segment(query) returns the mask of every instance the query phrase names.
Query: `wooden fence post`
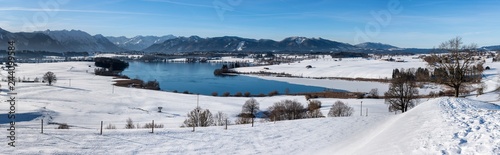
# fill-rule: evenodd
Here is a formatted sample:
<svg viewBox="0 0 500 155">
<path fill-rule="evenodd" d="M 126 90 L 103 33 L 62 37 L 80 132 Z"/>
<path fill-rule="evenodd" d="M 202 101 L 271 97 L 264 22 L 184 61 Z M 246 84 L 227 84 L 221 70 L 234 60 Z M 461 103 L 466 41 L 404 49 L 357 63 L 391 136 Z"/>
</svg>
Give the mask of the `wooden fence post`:
<svg viewBox="0 0 500 155">
<path fill-rule="evenodd" d="M 100 131 L 100 135 L 102 135 L 103 131 L 102 133 L 103 127 L 103 121 L 101 121 Z"/>
<path fill-rule="evenodd" d="M 362 116 L 362 105 L 363 101 L 361 101 L 360 110 L 360 116 Z"/>
<path fill-rule="evenodd" d="M 43 119 L 41 119 L 41 132 L 43 135 Z"/>
</svg>

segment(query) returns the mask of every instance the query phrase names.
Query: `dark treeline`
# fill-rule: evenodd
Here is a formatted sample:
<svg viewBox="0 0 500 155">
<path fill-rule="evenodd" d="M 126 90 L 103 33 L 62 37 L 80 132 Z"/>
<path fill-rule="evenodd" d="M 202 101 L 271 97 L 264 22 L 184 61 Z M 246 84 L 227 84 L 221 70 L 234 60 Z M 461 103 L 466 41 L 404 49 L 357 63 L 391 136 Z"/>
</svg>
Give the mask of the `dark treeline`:
<svg viewBox="0 0 500 155">
<path fill-rule="evenodd" d="M 121 60 L 112 58 L 99 57 L 94 59 L 95 65 L 95 66 L 109 69 L 111 71 L 122 71 L 129 67 L 129 63 Z"/>
<path fill-rule="evenodd" d="M 348 52 L 337 52 L 339 53 L 335 53 L 331 54 L 332 58 L 345 58 L 360 57 L 364 57 L 364 58 L 368 57 L 368 54 L 364 53 Z"/>
<path fill-rule="evenodd" d="M 127 68 L 128 68 L 129 64 L 129 63 L 118 59 L 110 58 L 99 57 L 94 59 L 95 65 L 96 67 L 100 67 L 102 68 L 97 68 L 95 69 L 95 73 L 96 75 L 113 76 L 117 76 L 121 74 L 121 72 Z"/>
</svg>

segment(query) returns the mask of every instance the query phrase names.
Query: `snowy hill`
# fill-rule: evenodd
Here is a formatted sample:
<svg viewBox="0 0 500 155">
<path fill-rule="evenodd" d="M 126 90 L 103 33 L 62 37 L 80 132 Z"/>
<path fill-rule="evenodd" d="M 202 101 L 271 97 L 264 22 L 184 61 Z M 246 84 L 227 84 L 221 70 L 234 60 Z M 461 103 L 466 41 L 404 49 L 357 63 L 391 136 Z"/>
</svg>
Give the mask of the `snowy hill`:
<svg viewBox="0 0 500 155">
<path fill-rule="evenodd" d="M 324 154 L 335 152 L 339 154 L 426 154 L 500 154 L 500 105 L 459 98 L 440 98 L 421 103 L 420 105 L 406 113 L 394 117 L 382 124 L 366 133 L 355 137 L 345 142 L 324 150 Z"/>
</svg>

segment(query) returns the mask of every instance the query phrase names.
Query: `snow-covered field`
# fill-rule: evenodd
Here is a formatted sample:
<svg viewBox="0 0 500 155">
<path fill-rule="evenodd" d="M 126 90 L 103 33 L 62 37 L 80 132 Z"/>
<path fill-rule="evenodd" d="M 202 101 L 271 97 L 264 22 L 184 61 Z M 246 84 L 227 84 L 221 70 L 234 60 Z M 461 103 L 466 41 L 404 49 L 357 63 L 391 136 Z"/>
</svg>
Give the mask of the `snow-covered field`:
<svg viewBox="0 0 500 155">
<path fill-rule="evenodd" d="M 283 63 L 279 65 L 265 66 L 269 69 L 264 69 L 264 67 L 260 66 L 253 67 L 237 68 L 236 71 L 241 72 L 258 72 L 263 71 L 277 73 L 287 73 L 293 76 L 306 77 L 331 77 L 354 78 L 362 78 L 377 79 L 392 78 L 392 70 L 396 68 L 416 68 L 420 67 L 425 68 L 427 63 L 420 59 L 413 59 L 413 57 L 405 56 L 400 57 L 393 57 L 395 58 L 403 59 L 406 62 L 392 62 L 372 59 L 356 58 L 344 58 L 340 61 L 331 58 L 306 60 L 294 63 Z M 307 65 L 311 65 L 313 68 L 306 68 Z"/>
<path fill-rule="evenodd" d="M 402 56 L 393 58 L 404 60 L 406 62 L 392 62 L 379 60 L 358 58 L 345 58 L 339 61 L 339 59 L 323 58 L 308 60 L 289 64 L 285 63 L 277 65 L 264 66 L 269 69 L 266 69 L 262 66 L 255 67 L 235 68 L 236 71 L 245 73 L 262 71 L 274 73 L 285 73 L 304 78 L 291 78 L 267 76 L 260 76 L 248 75 L 255 77 L 265 79 L 292 83 L 295 84 L 307 85 L 331 88 L 339 89 L 354 92 L 368 92 L 372 89 L 377 88 L 379 92 L 386 92 L 390 85 L 386 83 L 363 81 L 332 80 L 322 79 L 312 79 L 319 77 L 353 78 L 378 79 L 392 78 L 392 70 L 396 68 L 401 69 L 416 68 L 420 67 L 424 68 L 427 67 L 425 62 L 420 59 L 413 59 L 417 56 Z M 433 86 L 429 87 L 419 88 L 419 94 L 429 94 L 431 91 L 438 92 L 444 88 L 437 86 Z M 310 65 L 313 67 L 308 69 L 307 70 L 306 65 Z"/>
<path fill-rule="evenodd" d="M 91 75 L 92 63 L 84 62 L 63 62 L 65 63 L 21 64 L 16 69 L 17 76 L 29 78 L 41 77 L 46 71 L 52 71 L 57 75 L 58 81 L 53 87 L 40 83 L 16 83 L 17 97 L 16 147 L 9 147 L 7 137 L 8 120 L 6 116 L 9 108 L 7 104 L 0 105 L 0 135 L 5 138 L 0 139 L 0 154 L 500 154 L 500 109 L 498 105 L 498 93 L 492 91 L 498 87 L 498 63 L 486 63 L 493 69 L 485 71 L 485 80 L 488 94 L 464 98 L 421 99 L 418 106 L 404 114 L 389 113 L 383 99 L 318 99 L 323 103 L 322 112 L 326 115 L 331 105 L 338 100 L 346 102 L 356 110 L 352 117 L 308 119 L 276 122 L 258 122 L 254 128 L 249 125 L 232 125 L 226 130 L 222 127 L 197 128 L 193 133 L 191 128 L 179 128 L 189 111 L 196 107 L 198 96 L 111 86 L 114 78 Z M 349 60 L 345 59 L 340 62 L 316 60 L 303 61 L 299 64 L 284 64 L 277 66 L 270 66 L 270 70 L 286 70 L 290 73 L 333 77 L 389 77 L 394 66 L 407 68 L 425 64 L 416 60 L 410 60 L 406 63 L 386 62 L 375 60 Z M 247 98 L 199 96 L 199 105 L 215 113 L 219 111 L 227 113 L 233 122 Z M 285 99 L 291 99 L 306 104 L 304 96 L 276 96 L 256 98 L 262 109 L 266 109 L 275 102 Z M 141 126 L 154 120 L 158 124 L 164 124 L 165 128 L 155 129 L 155 133 L 149 133 L 151 129 L 124 129 L 126 118 L 130 118 Z M 45 124 L 44 134 L 40 134 L 40 118 L 47 122 L 67 123 L 72 127 L 68 130 L 54 129 L 58 126 Z M 323 83 L 312 79 L 276 79 L 272 79 L 312 85 Z M 100 121 L 104 121 L 104 125 L 113 124 L 118 128 L 114 130 L 105 129 L 103 135 L 99 135 Z M 361 83 L 351 88 L 368 89 L 375 87 L 373 83 Z M 2 81 L 2 101 L 7 99 L 5 89 L 6 83 Z M 307 63 L 316 68 L 305 69 Z M 362 101 L 363 107 L 362 117 L 359 110 Z M 156 112 L 159 106 L 163 107 L 162 113 Z M 255 70 L 252 68 L 243 68 L 243 70 Z M 2 76 L 6 77 L 6 73 L 2 71 Z"/>
</svg>

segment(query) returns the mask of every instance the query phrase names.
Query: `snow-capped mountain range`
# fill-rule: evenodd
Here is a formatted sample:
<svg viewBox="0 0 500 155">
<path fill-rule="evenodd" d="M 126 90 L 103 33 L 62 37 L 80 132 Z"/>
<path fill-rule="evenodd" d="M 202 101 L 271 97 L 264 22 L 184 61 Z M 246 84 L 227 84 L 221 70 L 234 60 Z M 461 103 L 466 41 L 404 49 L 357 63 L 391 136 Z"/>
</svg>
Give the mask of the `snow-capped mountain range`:
<svg viewBox="0 0 500 155">
<path fill-rule="evenodd" d="M 30 32 L 19 32 L 13 33 L 0 28 L 0 41 L 5 42 L 13 39 L 17 41 L 16 45 L 18 50 L 30 50 L 41 51 L 64 52 L 70 51 L 79 52 L 113 52 L 136 51 L 166 53 L 174 53 L 204 51 L 248 52 L 261 52 L 278 51 L 301 52 L 325 52 L 348 51 L 360 52 L 383 53 L 403 52 L 424 53 L 430 51 L 429 49 L 397 48 L 399 47 L 386 44 L 369 42 L 353 45 L 321 38 L 291 37 L 286 38 L 280 41 L 276 41 L 268 39 L 258 39 L 243 38 L 235 36 L 230 36 L 203 38 L 198 36 L 182 37 L 177 37 L 172 35 L 156 36 L 137 36 L 130 38 L 122 36 L 118 37 L 106 36 L 99 34 L 93 36 L 81 30 L 50 30 Z M 494 50 L 499 49 L 498 46 L 489 46 L 482 49 Z"/>
<path fill-rule="evenodd" d="M 365 42 L 366 43 L 362 43 L 355 45 L 355 46 L 359 48 L 372 49 L 382 49 L 386 50 L 391 49 L 398 49 L 398 47 L 386 44 L 381 43 Z"/>
<path fill-rule="evenodd" d="M 167 40 L 176 38 L 177 37 L 172 35 L 156 36 L 144 36 L 140 35 L 130 38 L 128 38 L 124 36 L 117 37 L 109 36 L 106 37 L 107 39 L 117 46 L 124 49 L 139 51 L 144 49 L 154 44 L 161 43 Z"/>
<path fill-rule="evenodd" d="M 267 39 L 258 39 L 260 40 L 230 36 L 207 38 L 203 38 L 196 36 L 192 36 L 190 37 L 180 37 L 173 39 L 167 40 L 163 43 L 155 44 L 143 50 L 146 52 L 156 52 L 171 53 L 191 51 L 244 51 L 251 52 L 274 51 L 291 51 L 298 52 L 321 51 L 334 51 L 353 50 L 357 48 L 349 44 L 319 38 L 293 37 L 286 38 L 280 41 L 276 41 Z"/>
</svg>

